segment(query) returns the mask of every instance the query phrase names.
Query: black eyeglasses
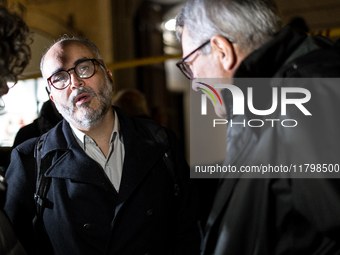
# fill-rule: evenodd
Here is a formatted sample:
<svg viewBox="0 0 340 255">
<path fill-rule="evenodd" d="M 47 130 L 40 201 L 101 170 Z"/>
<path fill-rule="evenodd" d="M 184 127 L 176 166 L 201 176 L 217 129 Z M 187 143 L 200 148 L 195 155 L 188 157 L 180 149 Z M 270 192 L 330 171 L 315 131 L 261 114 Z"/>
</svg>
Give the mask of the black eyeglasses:
<svg viewBox="0 0 340 255">
<path fill-rule="evenodd" d="M 188 79 L 194 79 L 192 71 L 189 65 L 185 61 L 192 55 L 199 50 L 205 46 L 209 43 L 210 43 L 210 39 L 204 43 L 194 50 L 180 61 L 176 63 L 177 66 L 181 71 Z M 231 43 L 234 43 L 234 41 L 228 38 L 224 37 L 226 39 Z"/>
<path fill-rule="evenodd" d="M 99 64 L 105 68 L 105 66 L 97 60 L 95 59 L 89 59 L 78 63 L 75 67 L 71 68 L 66 71 L 61 71 L 57 72 L 50 76 L 47 80 L 49 85 L 52 85 L 55 89 L 62 90 L 66 88 L 70 85 L 71 81 L 70 71 L 74 70 L 75 74 L 80 78 L 83 79 L 87 79 L 92 77 L 95 73 L 95 64 Z"/>
<path fill-rule="evenodd" d="M 181 71 L 188 79 L 192 79 L 193 78 L 193 74 L 191 69 L 190 67 L 185 61 L 196 52 L 202 48 L 209 43 L 210 43 L 210 39 L 204 43 L 190 53 L 180 61 L 176 63 L 177 66 Z"/>
</svg>

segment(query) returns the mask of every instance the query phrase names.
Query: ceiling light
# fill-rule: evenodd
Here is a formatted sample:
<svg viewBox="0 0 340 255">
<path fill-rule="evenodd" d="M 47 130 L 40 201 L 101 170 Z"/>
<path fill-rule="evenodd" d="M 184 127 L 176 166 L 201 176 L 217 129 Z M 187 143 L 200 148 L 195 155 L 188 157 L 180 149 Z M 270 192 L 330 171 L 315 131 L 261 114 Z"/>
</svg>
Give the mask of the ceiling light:
<svg viewBox="0 0 340 255">
<path fill-rule="evenodd" d="M 167 21 L 164 26 L 165 26 L 165 28 L 169 31 L 175 31 L 176 20 L 175 19 L 171 19 Z"/>
</svg>

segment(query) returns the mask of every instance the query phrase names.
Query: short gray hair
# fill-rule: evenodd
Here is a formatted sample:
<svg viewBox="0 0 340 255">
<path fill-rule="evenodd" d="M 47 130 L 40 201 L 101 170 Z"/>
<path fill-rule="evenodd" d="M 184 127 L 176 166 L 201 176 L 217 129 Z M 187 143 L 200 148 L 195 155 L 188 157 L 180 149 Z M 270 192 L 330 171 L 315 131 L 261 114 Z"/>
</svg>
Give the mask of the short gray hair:
<svg viewBox="0 0 340 255">
<path fill-rule="evenodd" d="M 78 36 L 80 37 L 70 36 L 65 34 L 57 40 L 46 50 L 41 59 L 40 66 L 41 73 L 43 74 L 43 65 L 44 59 L 47 53 L 55 44 L 66 41 L 76 41 L 88 46 L 92 49 L 95 54 L 98 61 L 100 61 L 105 67 L 105 64 L 102 57 L 100 52 L 98 48 L 93 42 L 88 39 L 84 37 Z"/>
<path fill-rule="evenodd" d="M 237 43 L 241 51 L 248 53 L 253 51 L 272 38 L 275 33 L 281 28 L 281 20 L 278 15 L 278 11 L 276 5 L 273 0 L 189 0 L 185 6 L 181 10 L 176 19 L 176 32 L 177 38 L 181 41 L 182 32 L 184 24 L 188 30 L 189 36 L 193 44 L 198 46 L 208 40 L 214 35 L 219 35 Z M 210 52 L 210 43 L 202 50 L 205 55 Z"/>
</svg>

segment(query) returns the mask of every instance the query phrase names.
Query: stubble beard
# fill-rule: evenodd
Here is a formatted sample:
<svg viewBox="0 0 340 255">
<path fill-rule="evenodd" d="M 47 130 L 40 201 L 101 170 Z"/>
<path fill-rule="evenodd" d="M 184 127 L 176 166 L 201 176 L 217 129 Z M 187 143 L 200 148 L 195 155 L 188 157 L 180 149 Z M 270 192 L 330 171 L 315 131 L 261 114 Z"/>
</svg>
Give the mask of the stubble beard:
<svg viewBox="0 0 340 255">
<path fill-rule="evenodd" d="M 107 77 L 104 85 L 97 95 L 91 88 L 80 87 L 70 98 L 66 105 L 55 102 L 56 107 L 59 112 L 69 123 L 73 123 L 81 128 L 88 129 L 97 125 L 102 121 L 105 115 L 111 107 L 111 102 L 113 89 L 111 84 Z M 74 102 L 75 98 L 82 93 L 88 93 L 92 95 L 91 100 L 82 104 L 78 107 Z M 95 108 L 90 107 L 91 102 L 95 99 L 99 104 L 99 106 Z"/>
</svg>

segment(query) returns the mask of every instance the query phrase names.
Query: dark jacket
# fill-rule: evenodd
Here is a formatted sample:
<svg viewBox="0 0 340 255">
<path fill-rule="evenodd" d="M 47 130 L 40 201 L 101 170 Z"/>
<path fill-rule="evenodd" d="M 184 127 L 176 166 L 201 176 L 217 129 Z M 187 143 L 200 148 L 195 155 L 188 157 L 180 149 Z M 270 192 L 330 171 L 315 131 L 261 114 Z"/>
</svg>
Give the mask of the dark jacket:
<svg viewBox="0 0 340 255">
<path fill-rule="evenodd" d="M 340 179 L 321 179 L 289 178 L 271 179 L 238 178 L 236 179 L 223 179 L 218 190 L 205 230 L 205 235 L 202 246 L 204 254 L 257 254 L 261 255 L 286 254 L 340 254 Z M 273 166 L 296 164 L 340 164 L 340 136 L 339 132 L 340 86 L 327 80 L 316 79 L 308 84 L 301 82 L 298 87 L 305 87 L 311 92 L 312 98 L 306 106 L 313 114 L 307 118 L 302 118 L 301 113 L 296 107 L 287 108 L 287 115 L 283 116 L 277 111 L 270 116 L 254 116 L 249 111 L 242 115 L 233 115 L 231 96 L 227 90 L 223 91 L 229 119 L 239 122 L 245 119 L 298 119 L 298 125 L 293 128 L 283 128 L 280 124 L 273 127 L 267 125 L 260 128 L 237 126 L 230 127 L 230 121 L 227 130 L 227 157 L 224 164 L 238 166 L 244 165 L 255 166 L 271 164 Z M 246 58 L 235 73 L 235 78 L 249 78 L 277 77 L 291 78 L 340 77 L 340 53 L 330 42 L 323 38 L 296 33 L 286 26 L 274 39 L 265 44 Z M 271 94 L 267 95 L 275 79 L 260 87 L 258 93 L 262 95 L 259 109 L 269 109 L 271 104 Z M 235 85 L 242 89 L 246 96 L 246 86 L 235 79 Z M 285 80 L 274 87 L 285 87 L 290 85 Z"/>
<path fill-rule="evenodd" d="M 125 156 L 120 189 L 118 194 L 100 166 L 96 162 L 86 155 L 76 141 L 68 123 L 64 120 L 49 132 L 43 144 L 42 157 L 51 152 L 56 153 L 51 167 L 46 171 L 46 177 L 53 179 L 46 199 L 50 201 L 43 214 L 44 223 L 55 254 L 169 254 L 171 250 L 177 254 L 196 254 L 199 248 L 199 241 L 197 223 L 197 201 L 190 182 L 188 167 L 182 155 L 178 149 L 173 132 L 167 132 L 180 182 L 180 197 L 174 197 L 173 180 L 162 158 L 166 150 L 166 145 L 154 142 L 142 128 L 140 122 L 149 120 L 133 120 L 119 109 L 115 108 L 118 116 L 125 146 Z M 13 150 L 11 163 L 6 174 L 9 185 L 5 210 L 12 222 L 16 233 L 23 244 L 30 254 L 34 254 L 35 249 L 32 222 L 36 210 L 33 198 L 35 187 L 33 149 L 36 139 L 31 139 Z"/>
<path fill-rule="evenodd" d="M 0 209 L 0 254 L 5 255 L 26 255 L 26 253 L 23 248 L 21 244 L 15 235 L 11 225 L 5 214 Z"/>
<path fill-rule="evenodd" d="M 19 241 L 15 235 L 11 225 L 8 219 L 5 214 L 4 214 L 2 209 L 5 201 L 5 196 L 7 185 L 7 184 L 4 178 L 3 179 L 1 168 L 0 170 L 0 254 L 3 255 L 25 255 L 26 253 L 23 248 Z"/>
</svg>

